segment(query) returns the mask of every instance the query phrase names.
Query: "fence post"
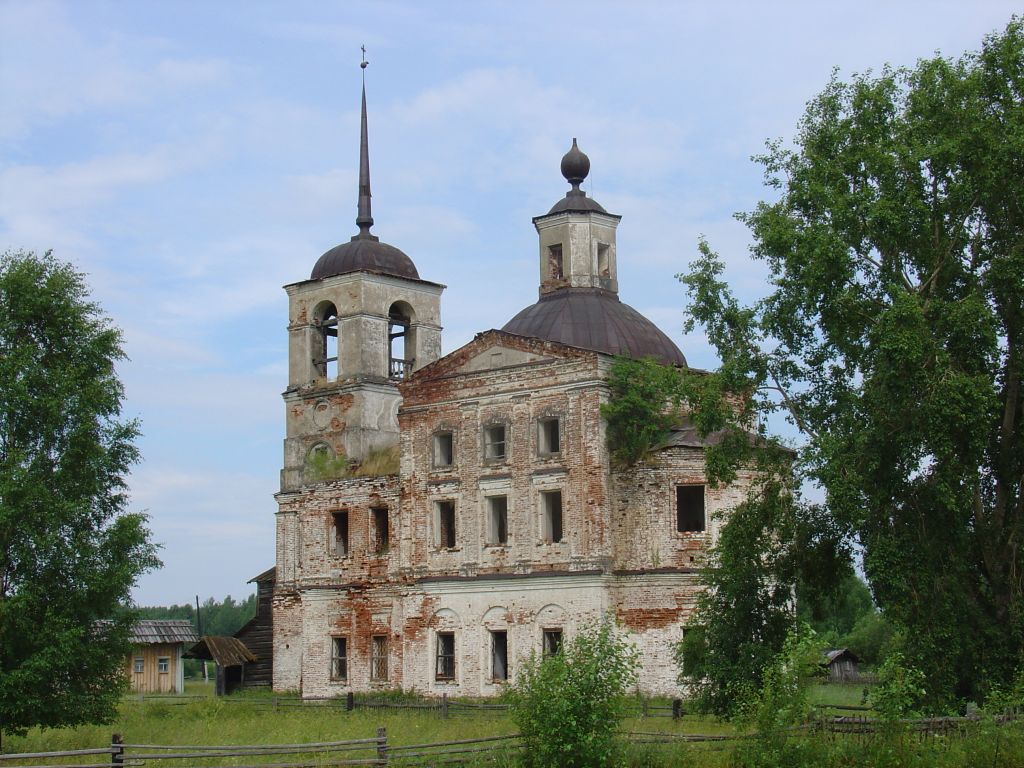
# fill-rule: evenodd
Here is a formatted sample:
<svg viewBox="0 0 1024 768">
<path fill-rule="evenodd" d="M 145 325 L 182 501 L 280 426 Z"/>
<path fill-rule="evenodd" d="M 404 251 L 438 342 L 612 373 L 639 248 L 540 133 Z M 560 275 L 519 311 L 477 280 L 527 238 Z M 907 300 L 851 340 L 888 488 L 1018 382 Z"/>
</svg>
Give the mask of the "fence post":
<svg viewBox="0 0 1024 768">
<path fill-rule="evenodd" d="M 346 695 L 346 711 L 352 712 L 354 708 L 354 691 L 348 691 Z"/>
<path fill-rule="evenodd" d="M 111 740 L 111 763 L 117 765 L 122 765 L 124 761 L 124 754 L 123 739 L 122 735 L 118 733 L 113 733 Z"/>
<path fill-rule="evenodd" d="M 441 710 L 443 719 L 447 719 L 448 715 L 448 695 L 446 692 L 442 694 Z"/>
<path fill-rule="evenodd" d="M 382 765 L 387 765 L 388 761 L 386 727 L 377 727 L 377 734 L 378 744 L 377 749 L 378 763 Z"/>
<path fill-rule="evenodd" d="M 678 698 L 674 698 L 672 702 L 672 716 L 673 720 L 680 720 L 683 714 L 682 700 Z"/>
</svg>

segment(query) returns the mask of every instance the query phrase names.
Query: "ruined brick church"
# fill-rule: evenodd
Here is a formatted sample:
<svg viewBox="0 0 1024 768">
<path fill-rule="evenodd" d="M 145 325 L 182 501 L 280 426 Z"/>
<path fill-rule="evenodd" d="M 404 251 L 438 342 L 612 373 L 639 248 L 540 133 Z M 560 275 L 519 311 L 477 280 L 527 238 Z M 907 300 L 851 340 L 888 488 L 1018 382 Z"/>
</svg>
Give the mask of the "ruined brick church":
<svg viewBox="0 0 1024 768">
<path fill-rule="evenodd" d="M 441 284 L 424 278 L 408 255 L 372 235 L 365 87 L 362 108 L 357 235 L 319 257 L 308 279 L 287 285 L 289 354 L 284 461 L 278 502 L 275 582 L 273 586 L 273 687 L 316 697 L 387 688 L 471 696 L 499 695 L 530 653 L 550 653 L 592 621 L 612 614 L 641 651 L 640 687 L 651 695 L 676 692 L 672 647 L 681 637 L 697 593 L 697 568 L 715 532 L 714 511 L 734 506 L 744 494 L 745 478 L 729 488 L 706 487 L 702 441 L 692 428 L 678 427 L 647 463 L 619 470 L 611 462 L 599 406 L 608 399 L 607 372 L 615 356 L 652 357 L 665 364 L 686 366 L 683 354 L 656 326 L 618 298 L 616 232 L 620 220 L 579 189 L 591 165 L 574 141 L 560 168 L 572 189 L 533 222 L 538 234 L 539 298 L 498 329 L 483 331 L 462 348 L 441 356 Z M 332 478 L 331 469 L 368 463 L 397 454 L 397 469 Z"/>
</svg>

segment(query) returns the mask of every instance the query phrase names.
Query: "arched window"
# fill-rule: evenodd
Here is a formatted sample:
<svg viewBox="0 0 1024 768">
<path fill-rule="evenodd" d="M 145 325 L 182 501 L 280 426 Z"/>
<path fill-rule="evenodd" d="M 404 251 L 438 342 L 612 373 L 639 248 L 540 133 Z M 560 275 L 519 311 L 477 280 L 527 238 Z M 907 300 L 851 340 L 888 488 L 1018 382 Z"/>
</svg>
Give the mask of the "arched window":
<svg viewBox="0 0 1024 768">
<path fill-rule="evenodd" d="M 338 378 L 339 368 L 339 343 L 337 309 L 331 302 L 325 302 L 318 306 L 314 314 L 314 323 L 319 333 L 318 343 L 313 352 L 314 358 L 313 362 L 317 378 L 332 380 Z"/>
<path fill-rule="evenodd" d="M 400 380 L 406 378 L 412 371 L 415 362 L 414 357 L 415 353 L 414 332 L 411 326 L 414 318 L 413 307 L 402 301 L 393 303 L 389 310 L 388 336 L 389 340 L 389 375 L 392 380 Z"/>
</svg>

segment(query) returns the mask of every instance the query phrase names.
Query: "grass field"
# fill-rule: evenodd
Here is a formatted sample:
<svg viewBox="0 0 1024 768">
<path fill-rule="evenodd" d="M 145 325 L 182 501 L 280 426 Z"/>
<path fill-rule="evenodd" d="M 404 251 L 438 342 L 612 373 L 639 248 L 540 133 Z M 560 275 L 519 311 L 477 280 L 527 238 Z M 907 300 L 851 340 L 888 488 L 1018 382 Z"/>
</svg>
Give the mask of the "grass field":
<svg viewBox="0 0 1024 768">
<path fill-rule="evenodd" d="M 189 683 L 185 689 L 189 699 L 168 696 L 151 698 L 125 697 L 115 722 L 107 725 L 30 732 L 22 737 L 4 736 L 3 753 L 103 747 L 109 745 L 112 733 L 120 732 L 129 743 L 194 745 L 298 743 L 368 738 L 381 726 L 386 727 L 389 745 L 439 742 L 502 735 L 516 732 L 508 713 L 491 711 L 452 714 L 446 719 L 431 711 L 360 709 L 347 713 L 343 706 L 286 706 L 283 697 L 275 708 L 271 692 L 250 693 L 220 699 L 212 696 L 212 687 L 201 683 Z M 778 749 L 778 745 L 764 745 L 754 740 L 727 744 L 630 745 L 621 765 L 633 768 L 656 768 L 679 765 L 712 768 L 723 766 L 879 766 L 964 768 L 977 765 L 1005 768 L 1024 766 L 1024 729 L 1019 724 L 1007 727 L 983 726 L 969 739 L 934 737 L 924 740 L 911 735 L 888 740 L 865 741 L 849 737 L 821 737 L 790 739 L 781 754 L 763 752 Z M 630 718 L 624 725 L 625 731 L 682 734 L 734 734 L 733 725 L 710 718 L 687 715 L 677 722 L 668 717 Z M 813 703 L 860 706 L 863 687 L 848 685 L 820 685 L 811 690 Z"/>
</svg>

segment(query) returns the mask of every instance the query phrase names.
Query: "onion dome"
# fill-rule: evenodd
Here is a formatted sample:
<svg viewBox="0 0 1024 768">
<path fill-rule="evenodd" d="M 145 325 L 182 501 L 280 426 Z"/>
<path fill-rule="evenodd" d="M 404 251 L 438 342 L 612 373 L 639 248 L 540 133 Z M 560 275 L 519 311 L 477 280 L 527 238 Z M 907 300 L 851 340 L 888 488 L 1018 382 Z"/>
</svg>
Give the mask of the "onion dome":
<svg viewBox="0 0 1024 768">
<path fill-rule="evenodd" d="M 571 149 L 561 159 L 561 173 L 572 186 L 571 190 L 549 210 L 548 215 L 569 211 L 578 212 L 593 211 L 603 213 L 607 213 L 601 205 L 586 195 L 579 187 L 589 174 L 590 168 L 590 158 L 578 148 L 577 139 L 573 137 Z"/>
<path fill-rule="evenodd" d="M 649 320 L 609 291 L 583 288 L 566 288 L 543 295 L 535 304 L 522 310 L 501 329 L 512 334 L 537 338 L 604 353 L 637 359 L 651 357 L 664 364 L 686 366 L 685 358 L 677 346 Z"/>
<path fill-rule="evenodd" d="M 359 183 L 358 188 L 358 210 L 356 222 L 360 232 L 349 241 L 329 250 L 320 257 L 313 268 L 310 279 L 314 280 L 357 271 L 366 271 L 419 280 L 419 274 L 412 260 L 401 250 L 380 241 L 378 237 L 369 232 L 374 222 L 371 212 L 371 200 L 368 149 L 366 94 L 364 81 L 362 92 Z M 365 59 L 360 65 L 365 72 L 366 64 Z"/>
</svg>

